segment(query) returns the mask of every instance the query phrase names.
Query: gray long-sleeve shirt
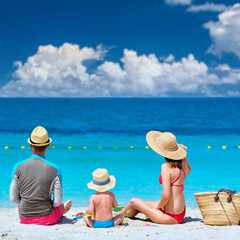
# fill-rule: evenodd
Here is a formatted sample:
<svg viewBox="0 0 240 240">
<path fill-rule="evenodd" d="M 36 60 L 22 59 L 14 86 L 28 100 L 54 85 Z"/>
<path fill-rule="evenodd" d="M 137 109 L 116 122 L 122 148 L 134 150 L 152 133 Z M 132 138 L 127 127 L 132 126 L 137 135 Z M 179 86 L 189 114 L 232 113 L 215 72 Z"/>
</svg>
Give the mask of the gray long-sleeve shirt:
<svg viewBox="0 0 240 240">
<path fill-rule="evenodd" d="M 45 216 L 49 215 L 54 211 L 53 207 L 59 206 L 62 202 L 62 191 L 61 176 L 61 172 L 58 166 L 53 164 L 45 159 L 45 156 L 32 154 L 30 158 L 16 164 L 13 169 L 11 186 L 10 187 L 10 197 L 11 201 L 16 203 L 20 205 L 19 212 L 21 217 L 30 217 Z"/>
</svg>

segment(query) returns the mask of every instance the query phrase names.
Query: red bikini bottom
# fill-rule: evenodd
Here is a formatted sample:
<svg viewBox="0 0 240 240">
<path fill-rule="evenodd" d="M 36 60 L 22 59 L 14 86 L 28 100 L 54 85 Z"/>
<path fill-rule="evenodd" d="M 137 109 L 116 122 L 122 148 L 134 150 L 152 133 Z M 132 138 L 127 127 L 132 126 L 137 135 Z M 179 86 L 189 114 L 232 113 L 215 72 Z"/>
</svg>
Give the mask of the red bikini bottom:
<svg viewBox="0 0 240 240">
<path fill-rule="evenodd" d="M 178 223 L 180 224 L 183 220 L 185 216 L 186 211 L 186 207 L 185 207 L 183 212 L 179 214 L 175 215 L 177 214 L 172 214 L 167 212 L 164 210 L 163 209 L 163 213 L 171 217 L 172 217 L 177 220 Z"/>
</svg>

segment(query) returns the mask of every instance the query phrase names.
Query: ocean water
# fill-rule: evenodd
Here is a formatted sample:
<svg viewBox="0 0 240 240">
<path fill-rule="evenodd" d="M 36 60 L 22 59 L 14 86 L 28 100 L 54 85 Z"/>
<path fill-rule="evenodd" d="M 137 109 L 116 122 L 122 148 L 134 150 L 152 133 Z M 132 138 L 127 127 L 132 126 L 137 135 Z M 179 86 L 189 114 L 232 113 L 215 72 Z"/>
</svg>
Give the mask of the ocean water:
<svg viewBox="0 0 240 240">
<path fill-rule="evenodd" d="M 15 163 L 29 157 L 31 152 L 26 141 L 34 127 L 40 125 L 45 127 L 53 141 L 46 155 L 47 159 L 60 166 L 63 174 L 63 181 L 64 201 L 71 198 L 74 207 L 87 206 L 89 197 L 94 191 L 88 189 L 86 184 L 92 180 L 92 172 L 97 168 L 107 168 L 110 174 L 115 175 L 117 182 L 113 190 L 120 205 L 125 204 L 134 196 L 146 200 L 159 200 L 161 196 L 161 186 L 158 181 L 162 164 L 164 159 L 150 149 L 145 148 L 147 144 L 145 138 L 146 133 L 151 130 L 168 131 L 173 132 L 177 137 L 178 142 L 188 146 L 188 158 L 192 168 L 192 173 L 187 176 L 184 192 L 188 206 L 196 207 L 197 205 L 193 194 L 197 192 L 210 191 L 216 191 L 223 188 L 240 191 L 240 139 L 240 98 L 193 98 L 123 98 L 65 99 L 33 99 L 0 99 L 0 162 L 1 166 L 0 183 L 0 207 L 16 207 L 9 199 L 9 190 L 12 169 Z"/>
</svg>

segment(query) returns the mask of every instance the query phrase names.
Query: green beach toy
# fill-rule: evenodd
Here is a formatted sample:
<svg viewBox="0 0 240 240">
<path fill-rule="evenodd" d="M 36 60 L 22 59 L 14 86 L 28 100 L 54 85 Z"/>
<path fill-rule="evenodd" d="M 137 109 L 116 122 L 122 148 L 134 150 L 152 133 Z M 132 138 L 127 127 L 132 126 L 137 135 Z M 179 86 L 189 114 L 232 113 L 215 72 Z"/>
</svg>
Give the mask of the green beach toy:
<svg viewBox="0 0 240 240">
<path fill-rule="evenodd" d="M 112 209 L 114 212 L 118 212 L 125 208 L 125 206 L 121 205 L 117 206 L 116 208 L 112 208 Z"/>
</svg>

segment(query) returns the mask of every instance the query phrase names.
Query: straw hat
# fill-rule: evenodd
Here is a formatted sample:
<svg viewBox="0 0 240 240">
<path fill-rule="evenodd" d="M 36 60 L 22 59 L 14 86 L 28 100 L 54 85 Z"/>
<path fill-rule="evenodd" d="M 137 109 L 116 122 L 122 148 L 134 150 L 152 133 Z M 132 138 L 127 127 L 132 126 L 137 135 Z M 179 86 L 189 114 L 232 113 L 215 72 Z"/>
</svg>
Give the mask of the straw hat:
<svg viewBox="0 0 240 240">
<path fill-rule="evenodd" d="M 100 169 L 97 169 L 92 173 L 93 179 L 90 183 L 87 184 L 88 188 L 95 190 L 99 192 L 104 192 L 114 187 L 116 182 L 116 180 L 114 176 L 109 176 L 108 170 L 99 168 Z"/>
<path fill-rule="evenodd" d="M 47 133 L 46 129 L 40 126 L 36 127 L 33 131 L 32 130 L 31 137 L 27 139 L 28 143 L 34 146 L 45 146 L 51 143 L 52 141 L 52 139 L 48 137 L 48 133 Z"/>
<path fill-rule="evenodd" d="M 176 136 L 169 132 L 164 132 L 164 133 L 156 131 L 151 131 L 147 133 L 146 138 L 147 141 L 149 146 L 156 152 L 161 155 L 167 158 L 174 160 L 182 160 L 185 156 L 186 158 L 186 151 L 181 147 L 177 144 Z"/>
</svg>

